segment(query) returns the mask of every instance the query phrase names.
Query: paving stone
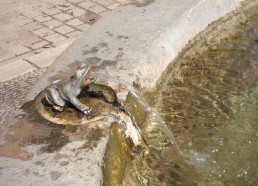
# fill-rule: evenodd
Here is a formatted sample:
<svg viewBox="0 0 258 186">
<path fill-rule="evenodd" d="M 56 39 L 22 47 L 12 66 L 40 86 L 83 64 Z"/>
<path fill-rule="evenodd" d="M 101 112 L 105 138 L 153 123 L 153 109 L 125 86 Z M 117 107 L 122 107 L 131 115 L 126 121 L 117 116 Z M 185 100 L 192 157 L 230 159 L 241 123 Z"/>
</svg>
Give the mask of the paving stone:
<svg viewBox="0 0 258 186">
<path fill-rule="evenodd" d="M 92 7 L 96 5 L 96 3 L 89 1 L 85 1 L 87 2 L 83 2 L 77 5 L 85 9 L 90 9 L 88 8 Z"/>
<path fill-rule="evenodd" d="M 43 1 L 45 0 L 18 0 L 21 1 L 26 2 L 24 3 L 32 9 L 36 10 L 41 11 L 51 8 L 53 5 L 51 3 L 45 2 Z M 26 8 L 25 11 L 27 10 Z"/>
<path fill-rule="evenodd" d="M 13 51 L 16 56 L 18 56 L 22 54 L 26 53 L 30 51 L 30 49 L 29 49 L 24 46 L 20 44 L 19 44 L 15 46 L 13 46 L 11 50 Z"/>
<path fill-rule="evenodd" d="M 85 12 L 86 11 L 80 8 L 74 8 L 76 9 L 72 9 L 66 12 L 68 13 L 68 14 L 72 16 L 77 17 L 84 14 Z"/>
<path fill-rule="evenodd" d="M 78 17 L 79 20 L 83 22 L 91 25 L 95 23 L 100 17 L 100 16 L 94 13 L 89 11 L 88 9 L 86 14 L 85 12 L 85 14 Z"/>
<path fill-rule="evenodd" d="M 104 7 L 99 5 L 95 5 L 95 6 L 89 8 L 90 11 L 95 13 L 98 14 L 102 12 L 108 11 L 106 10 L 108 9 Z"/>
<path fill-rule="evenodd" d="M 112 4 L 106 7 L 109 9 L 111 9 L 111 10 L 116 8 L 120 6 L 120 3 L 116 3 Z"/>
<path fill-rule="evenodd" d="M 84 0 L 69 0 L 67 1 L 73 4 L 77 4 L 83 1 Z"/>
<path fill-rule="evenodd" d="M 10 59 L 15 57 L 15 54 L 12 52 L 8 52 L 10 51 L 7 52 L 3 54 L 1 54 L 0 61 L 1 64 L 3 61 L 10 60 Z"/>
<path fill-rule="evenodd" d="M 40 10 L 34 9 L 29 9 L 25 10 L 19 10 L 21 11 L 17 10 L 25 16 L 29 18 L 35 18 L 37 16 L 42 15 L 42 12 Z"/>
<path fill-rule="evenodd" d="M 33 23 L 29 23 L 27 24 L 22 26 L 22 28 L 26 30 L 31 31 L 41 28 L 42 26 L 40 23 L 36 22 L 31 22 Z"/>
<path fill-rule="evenodd" d="M 99 14 L 102 18 L 103 17 L 112 12 L 110 11 L 112 10 L 108 10 Z"/>
<path fill-rule="evenodd" d="M 94 2 L 98 2 L 96 3 L 100 4 L 104 6 L 108 6 L 117 2 L 113 0 L 91 0 Z"/>
<path fill-rule="evenodd" d="M 127 4 L 131 2 L 131 0 L 115 0 L 118 2 L 124 5 L 125 4 Z"/>
<path fill-rule="evenodd" d="M 83 22 L 76 18 L 71 20 L 65 23 L 68 25 L 73 26 L 77 26 L 85 23 L 83 23 Z"/>
<path fill-rule="evenodd" d="M 100 18 L 110 12 L 110 9 L 113 9 L 120 5 L 117 0 L 44 0 L 40 1 L 34 0 L 2 0 L 4 6 L 0 7 L 0 46 L 4 46 L 4 52 L 0 50 L 0 61 L 7 63 L 23 56 L 27 56 L 35 52 L 41 52 L 46 50 L 44 47 L 52 45 L 54 46 L 66 41 L 70 38 L 75 38 L 82 34 L 82 32 L 86 30 Z M 9 42 L 7 44 L 3 41 Z M 10 3 L 10 6 L 6 5 Z M 126 0 L 119 0 L 124 1 Z"/>
<path fill-rule="evenodd" d="M 24 59 L 30 56 L 35 55 L 35 51 L 31 51 L 26 53 L 25 53 L 18 56 L 16 56 L 13 58 L 9 59 L 4 62 L 3 61 L 3 65 L 10 63 L 15 61 Z"/>
<path fill-rule="evenodd" d="M 52 48 L 56 48 L 52 45 L 47 45 L 42 48 L 36 49 L 34 52 L 36 53 L 33 55 L 37 54 L 48 51 L 49 50 Z M 31 57 L 32 55 L 31 56 L 27 56 L 27 57 Z"/>
<path fill-rule="evenodd" d="M 33 30 L 32 33 L 35 33 L 33 34 L 37 35 L 41 37 L 45 37 L 49 35 L 54 33 L 55 32 L 50 29 L 45 27 L 35 30 Z"/>
<path fill-rule="evenodd" d="M 63 25 L 63 23 L 57 20 L 54 19 L 43 23 L 44 25 L 51 29 L 55 28 L 59 26 Z"/>
<path fill-rule="evenodd" d="M 10 80 L 20 75 L 21 75 L 25 74 L 34 70 L 36 70 L 37 69 L 26 61 L 24 60 L 19 60 L 5 65 L 0 67 L 0 82 L 4 82 L 8 80 Z"/>
<path fill-rule="evenodd" d="M 64 3 L 60 4 L 56 7 L 58 8 L 59 8 L 59 9 L 64 11 L 69 10 L 75 7 L 71 4 L 67 2 Z"/>
<path fill-rule="evenodd" d="M 19 30 L 15 33 L 16 35 L 16 39 L 17 37 L 16 41 L 19 43 L 23 44 L 25 46 L 30 46 L 30 45 L 40 41 L 41 39 L 41 38 L 37 36 L 32 34 L 31 32 L 24 30 L 21 29 Z"/>
<path fill-rule="evenodd" d="M 45 37 L 43 38 L 46 39 L 48 41 L 53 42 L 51 43 L 56 43 L 62 41 L 66 39 L 67 38 L 61 35 L 62 34 L 54 33 L 56 34 L 52 34 Z"/>
<path fill-rule="evenodd" d="M 20 13 L 14 10 L 14 11 L 9 12 L 1 15 L 1 19 L 8 21 L 11 21 L 17 18 L 21 15 Z"/>
<path fill-rule="evenodd" d="M 17 24 L 15 25 L 21 26 L 28 23 L 33 22 L 33 20 L 24 16 L 18 12 L 17 11 L 14 11 L 1 15 L 1 19 L 7 21 L 11 22 L 13 24 Z"/>
<path fill-rule="evenodd" d="M 43 52 L 39 54 L 26 58 L 26 60 L 30 61 L 32 63 L 41 68 L 44 68 L 48 66 L 53 63 L 54 60 L 69 46 L 72 42 L 73 41 L 68 41 L 61 45 L 60 45 L 56 48 L 51 49 L 45 52 Z"/>
<path fill-rule="evenodd" d="M 40 22 L 44 22 L 48 21 L 52 19 L 50 16 L 46 15 L 38 15 L 40 16 L 36 16 L 34 19 Z"/>
<path fill-rule="evenodd" d="M 65 3 L 66 3 L 66 0 L 44 0 L 43 1 L 55 6 L 58 5 Z M 42 0 L 41 0 L 41 1 L 42 1 Z"/>
<path fill-rule="evenodd" d="M 34 20 L 21 15 L 20 16 L 12 20 L 11 19 L 11 23 L 15 24 L 16 25 L 20 26 L 33 22 Z"/>
<path fill-rule="evenodd" d="M 82 34 L 82 32 L 77 30 L 78 31 L 76 31 L 66 34 L 67 37 L 71 38 L 75 38 Z"/>
<path fill-rule="evenodd" d="M 82 31 L 85 31 L 90 28 L 90 25 L 86 24 L 82 24 L 84 25 L 80 25 L 76 27 L 78 29 Z"/>
<path fill-rule="evenodd" d="M 55 17 L 57 19 L 61 21 L 65 21 L 73 18 L 74 17 L 68 14 L 62 13 L 58 14 L 52 16 Z"/>
<path fill-rule="evenodd" d="M 30 46 L 32 49 L 36 49 L 41 48 L 47 45 L 49 45 L 49 42 L 42 40 L 44 41 L 41 41 Z"/>
<path fill-rule="evenodd" d="M 64 34 L 74 31 L 74 29 L 72 27 L 65 25 L 58 27 L 54 29 L 55 31 L 60 33 L 63 34 Z"/>
<path fill-rule="evenodd" d="M 49 15 L 53 15 L 63 12 L 61 10 L 55 7 L 42 11 L 45 13 Z"/>
</svg>

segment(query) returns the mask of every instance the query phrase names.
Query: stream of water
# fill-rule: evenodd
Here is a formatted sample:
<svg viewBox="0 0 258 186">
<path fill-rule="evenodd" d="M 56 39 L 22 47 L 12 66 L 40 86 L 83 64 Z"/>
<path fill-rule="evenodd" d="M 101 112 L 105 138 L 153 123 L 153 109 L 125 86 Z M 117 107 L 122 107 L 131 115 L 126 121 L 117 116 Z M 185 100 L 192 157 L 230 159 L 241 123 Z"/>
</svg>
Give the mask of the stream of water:
<svg viewBox="0 0 258 186">
<path fill-rule="evenodd" d="M 159 114 L 173 135 L 179 148 L 174 148 L 166 142 L 164 135 L 158 126 L 156 116 L 150 117 L 147 121 L 149 127 L 143 130 L 147 141 L 150 145 L 133 163 L 129 171 L 130 176 L 126 177 L 124 185 L 237 185 L 258 185 L 258 150 L 257 146 L 258 140 L 258 21 L 257 5 L 250 4 L 209 26 L 209 28 L 194 39 L 169 66 L 161 79 L 161 83 L 157 88 L 152 106 Z"/>
</svg>

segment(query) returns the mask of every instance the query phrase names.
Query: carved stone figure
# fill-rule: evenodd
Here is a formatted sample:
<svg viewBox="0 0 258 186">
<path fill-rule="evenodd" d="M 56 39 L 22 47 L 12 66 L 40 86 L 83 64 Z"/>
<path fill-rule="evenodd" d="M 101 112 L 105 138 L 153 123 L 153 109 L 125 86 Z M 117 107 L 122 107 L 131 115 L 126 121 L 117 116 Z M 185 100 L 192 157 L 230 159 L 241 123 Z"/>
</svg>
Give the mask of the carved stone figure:
<svg viewBox="0 0 258 186">
<path fill-rule="evenodd" d="M 84 64 L 76 71 L 74 75 L 64 80 L 59 80 L 52 83 L 45 91 L 46 92 L 45 97 L 48 103 L 53 106 L 54 109 L 58 111 L 62 111 L 67 103 L 67 102 L 71 104 L 76 108 L 86 115 L 87 115 L 91 112 L 91 108 L 81 103 L 77 97 L 81 92 L 83 87 L 84 87 L 94 82 L 96 79 L 89 76 L 91 68 L 91 66 Z"/>
</svg>

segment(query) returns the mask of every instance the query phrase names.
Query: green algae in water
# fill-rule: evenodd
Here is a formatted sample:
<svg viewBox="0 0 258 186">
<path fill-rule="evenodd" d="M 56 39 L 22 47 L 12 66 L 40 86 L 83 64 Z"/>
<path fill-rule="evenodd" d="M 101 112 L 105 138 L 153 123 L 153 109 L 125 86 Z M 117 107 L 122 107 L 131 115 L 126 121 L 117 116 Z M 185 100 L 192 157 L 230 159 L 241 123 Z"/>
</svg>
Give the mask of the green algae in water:
<svg viewBox="0 0 258 186">
<path fill-rule="evenodd" d="M 164 143 L 164 138 L 160 136 L 161 132 L 157 127 L 141 129 L 147 143 L 151 141 L 152 146 L 147 147 L 133 162 L 124 181 L 123 185 L 258 185 L 258 151 L 257 147 L 258 133 L 258 118 L 257 114 L 258 108 L 258 24 L 257 1 L 248 1 L 241 8 L 211 25 L 194 39 L 179 55 L 167 69 L 163 75 L 155 93 L 155 98 L 152 106 L 159 112 L 166 124 L 173 133 L 182 153 L 177 153 Z"/>
<path fill-rule="evenodd" d="M 182 53 L 173 66 L 177 66 L 177 72 L 171 72 L 168 78 L 162 86 L 156 105 L 162 114 L 165 121 L 172 131 L 179 145 L 183 151 L 191 157 L 191 163 L 195 164 L 196 168 L 203 177 L 199 183 L 206 185 L 213 184 L 217 185 L 222 184 L 230 185 L 257 184 L 258 159 L 257 140 L 257 120 L 256 116 L 258 107 L 250 106 L 258 101 L 252 98 L 258 95 L 256 90 L 258 73 L 258 46 L 256 40 L 258 37 L 258 16 L 253 8 L 248 12 L 244 12 L 245 18 L 238 14 L 236 15 L 236 19 L 246 19 L 244 23 L 227 26 L 231 20 L 225 22 L 220 28 L 215 28 L 209 33 L 209 38 L 204 37 L 197 40 L 192 47 Z M 198 161 L 198 155 L 194 157 L 195 153 L 207 155 L 203 162 Z M 224 33 L 221 27 L 226 27 Z"/>
</svg>

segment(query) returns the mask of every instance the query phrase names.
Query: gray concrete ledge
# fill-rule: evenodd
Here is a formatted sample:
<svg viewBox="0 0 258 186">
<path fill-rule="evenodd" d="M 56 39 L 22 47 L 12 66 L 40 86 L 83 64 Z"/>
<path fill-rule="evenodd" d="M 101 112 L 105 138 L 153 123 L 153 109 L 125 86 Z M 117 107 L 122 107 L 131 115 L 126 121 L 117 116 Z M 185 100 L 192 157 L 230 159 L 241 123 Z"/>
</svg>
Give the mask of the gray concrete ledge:
<svg viewBox="0 0 258 186">
<path fill-rule="evenodd" d="M 57 58 L 52 66 L 48 69 L 46 73 L 36 84 L 27 97 L 28 100 L 33 99 L 36 94 L 50 83 L 58 73 L 59 78 L 68 74 L 71 69 L 72 64 L 79 62 L 95 63 L 98 67 L 98 71 L 126 81 L 129 83 L 136 81 L 146 90 L 154 87 L 161 74 L 167 66 L 187 43 L 191 39 L 211 23 L 239 6 L 241 0 L 185 0 L 181 1 L 175 0 L 161 0 L 144 4 L 144 6 L 138 6 L 131 4 L 118 9 L 112 14 L 104 18 L 84 33 L 84 35 L 72 44 L 61 56 Z"/>
</svg>

